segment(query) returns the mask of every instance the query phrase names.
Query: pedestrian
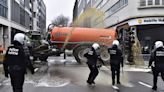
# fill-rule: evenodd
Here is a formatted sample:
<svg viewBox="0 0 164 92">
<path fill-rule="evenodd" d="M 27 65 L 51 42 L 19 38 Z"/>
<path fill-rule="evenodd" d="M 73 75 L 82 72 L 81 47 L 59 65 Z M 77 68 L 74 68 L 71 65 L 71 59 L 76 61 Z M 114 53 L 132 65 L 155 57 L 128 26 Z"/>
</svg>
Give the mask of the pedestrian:
<svg viewBox="0 0 164 92">
<path fill-rule="evenodd" d="M 90 70 L 90 71 L 87 82 L 89 85 L 95 84 L 95 81 L 94 81 L 98 74 L 99 73 L 97 63 L 98 60 L 102 62 L 104 65 L 102 58 L 101 60 L 100 56 L 98 52 L 100 49 L 100 45 L 98 43 L 94 43 L 89 51 L 85 54 L 84 53 L 84 57 L 88 58 L 87 59 L 87 63 L 88 67 Z"/>
<path fill-rule="evenodd" d="M 149 62 L 148 68 L 149 67 L 153 68 L 152 69 L 153 77 L 153 85 L 152 89 L 155 90 L 157 90 L 157 81 L 159 73 L 161 73 L 161 77 L 163 80 L 164 82 L 164 51 L 163 42 L 161 41 L 156 41 L 155 44 L 155 48 L 152 50 L 151 55 Z"/>
<path fill-rule="evenodd" d="M 8 75 L 10 75 L 11 83 L 13 90 L 13 92 L 23 92 L 23 86 L 26 72 L 26 68 L 29 68 L 32 74 L 34 74 L 34 67 L 33 67 L 29 58 L 29 54 L 28 49 L 24 50 L 24 45 L 26 41 L 25 41 L 26 36 L 22 33 L 18 33 L 14 36 L 13 45 L 9 46 L 6 52 L 4 61 L 3 62 L 4 70 L 5 74 L 5 78 L 6 76 L 8 79 Z"/>
<path fill-rule="evenodd" d="M 114 40 L 112 44 L 112 47 L 108 49 L 108 51 L 110 55 L 110 62 L 112 77 L 112 85 L 115 85 L 115 74 L 117 77 L 117 84 L 121 84 L 120 81 L 120 65 L 121 65 L 123 69 L 123 57 L 122 52 L 119 48 L 119 41 L 118 40 Z"/>
</svg>

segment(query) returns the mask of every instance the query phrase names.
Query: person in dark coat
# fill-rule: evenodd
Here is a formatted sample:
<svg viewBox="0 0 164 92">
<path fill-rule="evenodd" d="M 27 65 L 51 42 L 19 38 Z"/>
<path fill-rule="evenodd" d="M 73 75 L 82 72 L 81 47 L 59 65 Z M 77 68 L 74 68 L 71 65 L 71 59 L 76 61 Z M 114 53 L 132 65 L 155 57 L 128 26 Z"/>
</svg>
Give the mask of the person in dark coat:
<svg viewBox="0 0 164 92">
<path fill-rule="evenodd" d="M 156 41 L 155 44 L 155 48 L 152 50 L 151 55 L 149 62 L 148 68 L 149 67 L 151 66 L 153 74 L 153 85 L 152 89 L 155 90 L 157 90 L 157 80 L 160 72 L 161 74 L 161 76 L 164 82 L 164 51 L 163 42 L 161 41 Z"/>
<path fill-rule="evenodd" d="M 6 76 L 8 79 L 8 75 L 10 75 L 11 83 L 13 90 L 13 92 L 23 92 L 23 86 L 26 72 L 26 68 L 29 68 L 30 69 L 32 74 L 34 74 L 34 67 L 33 67 L 29 58 L 29 53 L 28 49 L 24 47 L 25 41 L 26 43 L 25 39 L 26 37 L 25 35 L 21 33 L 17 33 L 14 37 L 13 45 L 9 46 L 6 52 L 4 61 L 3 62 L 4 70 L 5 74 L 5 78 Z"/>
<path fill-rule="evenodd" d="M 110 55 L 110 61 L 112 76 L 112 85 L 115 85 L 115 74 L 117 77 L 117 84 L 120 84 L 120 64 L 123 68 L 123 58 L 122 51 L 118 48 L 119 44 L 119 41 L 118 40 L 114 40 L 112 44 L 113 44 L 111 48 L 108 49 L 108 51 Z"/>
<path fill-rule="evenodd" d="M 103 64 L 103 61 L 100 57 L 98 53 L 97 53 L 100 48 L 99 44 L 98 43 L 94 43 L 92 46 L 92 47 L 85 55 L 84 53 L 84 57 L 88 58 L 87 59 L 87 64 L 90 70 L 90 74 L 89 74 L 87 82 L 89 85 L 94 84 L 96 83 L 94 81 L 97 76 L 99 72 L 98 70 L 97 61 L 100 60 Z"/>
</svg>

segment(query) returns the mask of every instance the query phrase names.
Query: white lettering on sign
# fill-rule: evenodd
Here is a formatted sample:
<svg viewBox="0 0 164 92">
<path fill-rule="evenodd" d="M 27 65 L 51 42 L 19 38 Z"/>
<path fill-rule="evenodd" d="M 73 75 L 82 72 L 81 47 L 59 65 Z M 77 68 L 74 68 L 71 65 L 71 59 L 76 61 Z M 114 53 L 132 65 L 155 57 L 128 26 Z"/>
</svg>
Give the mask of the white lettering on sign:
<svg viewBox="0 0 164 92">
<path fill-rule="evenodd" d="M 110 54 L 116 54 L 116 50 L 110 50 Z"/>
<path fill-rule="evenodd" d="M 164 22 L 164 18 L 151 18 L 149 19 L 144 19 L 143 22 Z"/>
<path fill-rule="evenodd" d="M 18 55 L 19 49 L 11 48 L 9 48 L 8 54 L 11 55 Z"/>
<path fill-rule="evenodd" d="M 89 51 L 88 53 L 89 55 L 93 55 L 93 51 Z"/>
<path fill-rule="evenodd" d="M 136 25 L 140 25 L 151 24 L 164 24 L 164 17 L 151 17 L 147 18 L 141 18 L 129 20 L 128 23 L 130 26 Z"/>
<path fill-rule="evenodd" d="M 156 56 L 164 56 L 164 52 L 162 51 L 157 51 L 156 54 Z"/>
</svg>

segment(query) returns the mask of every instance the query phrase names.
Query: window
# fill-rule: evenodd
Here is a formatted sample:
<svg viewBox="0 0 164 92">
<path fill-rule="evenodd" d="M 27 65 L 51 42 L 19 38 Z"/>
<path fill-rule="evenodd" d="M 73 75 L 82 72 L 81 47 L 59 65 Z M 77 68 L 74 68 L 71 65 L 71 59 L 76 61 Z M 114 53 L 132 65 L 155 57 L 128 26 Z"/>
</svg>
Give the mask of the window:
<svg viewBox="0 0 164 92">
<path fill-rule="evenodd" d="M 97 9 L 100 9 L 102 5 L 102 1 L 103 2 L 102 0 L 97 6 Z"/>
<path fill-rule="evenodd" d="M 140 0 L 140 6 L 146 6 L 146 0 Z"/>
<path fill-rule="evenodd" d="M 0 4 L 3 4 L 1 5 L 7 6 L 7 0 L 0 0 Z"/>
<path fill-rule="evenodd" d="M 0 16 L 7 18 L 7 8 L 0 4 Z"/>
<path fill-rule="evenodd" d="M 88 4 L 90 0 L 87 0 L 87 4 Z"/>
<path fill-rule="evenodd" d="M 106 11 L 109 15 L 110 15 L 116 12 L 120 9 L 127 5 L 128 4 L 128 0 L 120 0 L 116 3 Z"/>
<path fill-rule="evenodd" d="M 97 0 L 91 0 L 92 4 L 94 5 L 96 1 Z"/>
<path fill-rule="evenodd" d="M 102 5 L 106 4 L 108 0 L 103 0 L 102 3 Z"/>
<path fill-rule="evenodd" d="M 160 0 L 155 0 L 155 5 L 160 5 Z"/>
<path fill-rule="evenodd" d="M 129 3 L 128 2 L 128 0 L 124 0 L 125 4 Z"/>
<path fill-rule="evenodd" d="M 25 5 L 25 1 L 24 0 L 20 0 L 20 3 L 23 7 Z"/>
<path fill-rule="evenodd" d="M 148 0 L 148 5 L 153 5 L 153 0 Z"/>
<path fill-rule="evenodd" d="M 78 3 L 78 7 L 82 4 L 82 2 L 81 4 L 82 0 L 79 0 Z"/>
<path fill-rule="evenodd" d="M 162 5 L 164 5 L 164 0 L 162 0 Z"/>
</svg>

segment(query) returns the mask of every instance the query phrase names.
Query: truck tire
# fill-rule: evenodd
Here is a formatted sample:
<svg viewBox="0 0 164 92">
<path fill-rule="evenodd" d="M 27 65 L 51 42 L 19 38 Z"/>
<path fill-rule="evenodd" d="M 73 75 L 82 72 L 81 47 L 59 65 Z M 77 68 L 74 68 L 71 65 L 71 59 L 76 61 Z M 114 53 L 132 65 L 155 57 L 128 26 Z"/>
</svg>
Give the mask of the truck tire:
<svg viewBox="0 0 164 92">
<path fill-rule="evenodd" d="M 109 62 L 110 58 L 110 54 L 108 52 L 108 47 L 106 46 L 101 46 L 100 51 L 100 56 L 103 61 L 108 62 Z"/>
<path fill-rule="evenodd" d="M 73 55 L 78 63 L 81 64 L 83 62 L 87 62 L 84 60 L 86 60 L 84 56 L 85 53 L 83 52 L 85 52 L 88 47 L 89 49 L 89 46 L 87 45 L 84 45 L 76 47 L 73 51 Z"/>
<path fill-rule="evenodd" d="M 39 60 L 46 62 L 47 62 L 47 60 L 48 56 L 46 55 L 41 55 L 39 58 Z"/>
<path fill-rule="evenodd" d="M 36 61 L 38 58 L 34 56 L 33 57 L 33 61 Z"/>
</svg>

